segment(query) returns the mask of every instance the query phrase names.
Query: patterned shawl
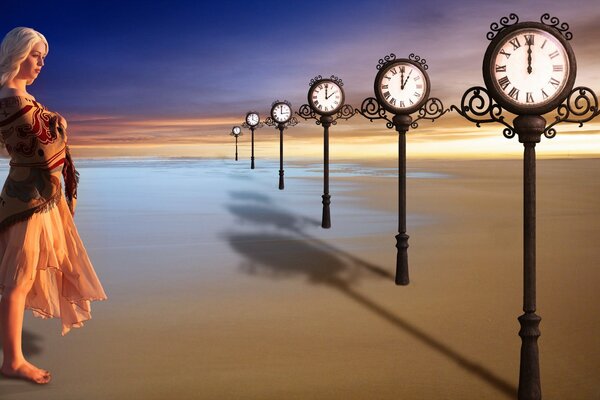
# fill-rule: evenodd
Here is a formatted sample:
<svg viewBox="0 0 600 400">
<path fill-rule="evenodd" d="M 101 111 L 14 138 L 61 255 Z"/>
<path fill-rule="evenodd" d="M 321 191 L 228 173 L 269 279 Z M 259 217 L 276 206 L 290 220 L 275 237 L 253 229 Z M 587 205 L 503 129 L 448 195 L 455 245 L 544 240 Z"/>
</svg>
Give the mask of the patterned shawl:
<svg viewBox="0 0 600 400">
<path fill-rule="evenodd" d="M 36 101 L 20 96 L 0 99 L 0 140 L 5 146 L 11 158 L 9 173 L 0 196 L 0 233 L 17 222 L 29 219 L 34 213 L 48 210 L 58 202 L 62 193 L 60 178 L 62 174 L 65 182 L 65 196 L 72 211 L 72 199 L 77 197 L 78 174 L 72 162 L 66 140 L 66 133 L 58 124 L 58 116 Z"/>
</svg>

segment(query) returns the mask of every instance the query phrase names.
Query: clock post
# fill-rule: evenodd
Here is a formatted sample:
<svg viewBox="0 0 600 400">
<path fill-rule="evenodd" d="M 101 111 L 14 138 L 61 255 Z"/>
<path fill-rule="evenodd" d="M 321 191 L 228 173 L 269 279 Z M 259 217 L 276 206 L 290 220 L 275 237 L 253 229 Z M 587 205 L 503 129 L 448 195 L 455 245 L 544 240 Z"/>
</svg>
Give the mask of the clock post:
<svg viewBox="0 0 600 400">
<path fill-rule="evenodd" d="M 234 126 L 231 131 L 230 135 L 235 137 L 235 161 L 238 161 L 238 137 L 242 135 L 241 128 L 238 126 Z"/>
<path fill-rule="evenodd" d="M 258 113 L 253 111 L 251 111 L 246 114 L 245 120 L 242 126 L 251 130 L 251 169 L 255 169 L 254 145 L 254 133 L 255 129 L 260 128 L 264 126 L 263 122 L 260 121 L 260 117 Z"/>
<path fill-rule="evenodd" d="M 560 24 L 558 19 L 545 14 L 541 17 L 541 22 L 520 22 L 515 14 L 500 19 L 500 24 L 493 23 L 487 37 L 491 42 L 484 56 L 483 73 L 486 88 L 477 86 L 469 89 L 463 94 L 460 107 L 450 106 L 459 114 L 479 127 L 481 123 L 499 122 L 504 126 L 503 133 L 506 138 L 513 138 L 516 134 L 524 147 L 523 170 L 523 314 L 518 318 L 521 328 L 519 332 L 522 342 L 521 348 L 518 396 L 518 400 L 541 400 L 541 396 L 538 339 L 540 335 L 539 324 L 541 319 L 536 312 L 536 144 L 541 141 L 541 137 L 552 138 L 556 135 L 555 125 L 561 122 L 584 123 L 599 115 L 597 95 L 587 87 L 573 88 L 576 72 L 576 61 L 568 41 L 573 37 L 566 23 Z M 516 115 L 512 126 L 504 119 L 503 108 Z M 556 109 L 558 114 L 549 125 L 543 115 Z"/>
<path fill-rule="evenodd" d="M 424 119 L 434 121 L 449 110 L 444 110 L 442 102 L 436 98 L 429 98 L 430 82 L 426 71 L 428 67 L 425 60 L 411 53 L 408 59 L 398 59 L 393 53 L 379 60 L 378 69 L 374 84 L 375 97 L 370 97 L 364 100 L 358 113 L 372 121 L 376 119 L 383 119 L 387 121 L 386 125 L 388 129 L 395 128 L 399 135 L 398 148 L 398 235 L 395 236 L 397 252 L 395 284 L 404 285 L 409 285 L 408 262 L 408 241 L 409 237 L 406 232 L 406 134 L 410 128 L 417 129 L 419 120 Z M 418 110 L 418 117 L 414 120 L 410 115 Z M 393 115 L 390 120 L 387 113 Z"/>
<path fill-rule="evenodd" d="M 322 212 L 322 228 L 330 228 L 331 224 L 330 209 L 331 197 L 329 193 L 329 129 L 331 125 L 336 125 L 338 119 L 348 119 L 355 115 L 355 109 L 350 105 L 344 104 L 345 98 L 342 80 L 337 77 L 332 75 L 329 79 L 323 79 L 320 74 L 310 81 L 308 95 L 308 104 L 302 105 L 296 114 L 305 119 L 314 119 L 317 125 L 322 125 L 324 132 L 324 192 L 322 196 L 323 211 Z"/>
<path fill-rule="evenodd" d="M 288 127 L 295 126 L 298 122 L 296 118 L 292 116 L 291 104 L 288 100 L 281 101 L 277 100 L 272 103 L 271 112 L 271 116 L 265 120 L 265 125 L 272 126 L 279 130 L 280 136 L 280 158 L 279 181 L 279 189 L 284 191 L 284 180 L 283 157 L 283 131 Z"/>
</svg>

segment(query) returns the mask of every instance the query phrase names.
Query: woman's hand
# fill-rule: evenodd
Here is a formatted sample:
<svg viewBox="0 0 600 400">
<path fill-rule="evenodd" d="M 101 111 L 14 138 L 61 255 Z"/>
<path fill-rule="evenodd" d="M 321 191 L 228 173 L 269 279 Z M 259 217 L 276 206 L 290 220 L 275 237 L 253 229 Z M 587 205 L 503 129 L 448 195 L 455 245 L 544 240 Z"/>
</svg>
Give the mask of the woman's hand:
<svg viewBox="0 0 600 400">
<path fill-rule="evenodd" d="M 70 202 L 68 201 L 67 203 L 69 207 L 70 211 L 72 215 L 73 216 L 74 216 L 77 202 L 77 200 L 76 198 L 72 198 Z"/>
</svg>

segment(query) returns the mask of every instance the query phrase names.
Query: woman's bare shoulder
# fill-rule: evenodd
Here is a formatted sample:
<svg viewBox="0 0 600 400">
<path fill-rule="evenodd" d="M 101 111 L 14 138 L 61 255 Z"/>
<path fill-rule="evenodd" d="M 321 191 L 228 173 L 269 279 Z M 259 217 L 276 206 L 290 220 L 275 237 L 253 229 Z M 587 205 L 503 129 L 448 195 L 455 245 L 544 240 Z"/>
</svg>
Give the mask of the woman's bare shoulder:
<svg viewBox="0 0 600 400">
<path fill-rule="evenodd" d="M 1 87 L 0 90 L 0 99 L 8 98 L 13 97 L 22 97 L 30 99 L 35 101 L 34 97 L 28 93 L 22 90 L 17 89 L 8 87 Z"/>
</svg>

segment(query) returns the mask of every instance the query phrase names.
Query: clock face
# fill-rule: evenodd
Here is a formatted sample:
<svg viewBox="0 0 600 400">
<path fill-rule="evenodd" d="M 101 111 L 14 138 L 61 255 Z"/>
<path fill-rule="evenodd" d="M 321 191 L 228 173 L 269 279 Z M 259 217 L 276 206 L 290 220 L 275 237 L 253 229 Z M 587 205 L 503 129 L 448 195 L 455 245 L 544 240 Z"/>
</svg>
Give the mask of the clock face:
<svg viewBox="0 0 600 400">
<path fill-rule="evenodd" d="M 330 115 L 335 113 L 344 105 L 344 93 L 341 87 L 333 81 L 328 79 L 320 80 L 314 83 L 309 90 L 308 99 L 310 105 L 316 113 L 323 115 Z"/>
<path fill-rule="evenodd" d="M 236 127 L 233 127 L 232 131 L 234 135 L 239 135 L 241 132 L 241 128 L 238 126 L 234 126 Z"/>
<path fill-rule="evenodd" d="M 256 113 L 248 113 L 248 114 L 246 117 L 246 123 L 250 126 L 254 126 L 258 125 L 259 121 L 259 115 Z"/>
<path fill-rule="evenodd" d="M 291 117 L 291 110 L 290 106 L 286 103 L 280 102 L 282 103 L 279 103 L 275 104 L 271 112 L 272 117 L 276 122 L 283 123 L 287 122 Z"/>
<path fill-rule="evenodd" d="M 428 76 L 422 67 L 416 63 L 409 60 L 401 59 L 384 65 L 380 70 L 375 79 L 375 94 L 380 103 L 389 111 L 395 113 L 410 113 L 421 107 L 423 103 L 427 100 L 429 93 L 429 80 Z"/>
<path fill-rule="evenodd" d="M 542 24 L 530 22 L 509 31 L 494 39 L 490 45 L 484 59 L 484 80 L 493 97 L 498 103 L 509 111 L 519 114 L 540 114 L 550 111 L 560 103 L 572 88 L 575 76 L 575 61 L 572 50 L 560 33 L 555 33 Z"/>
</svg>

